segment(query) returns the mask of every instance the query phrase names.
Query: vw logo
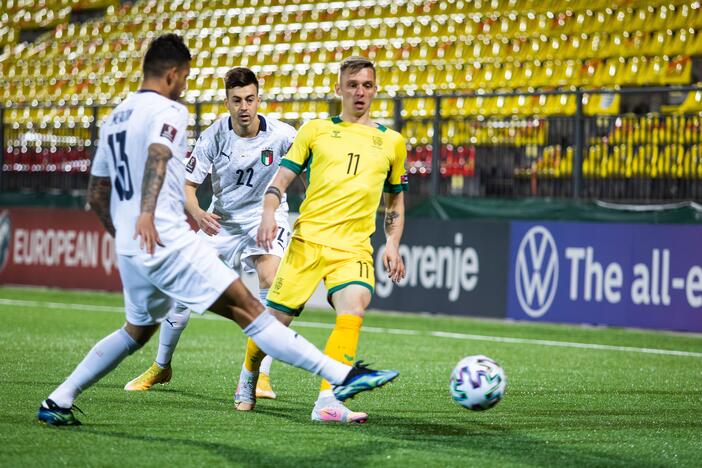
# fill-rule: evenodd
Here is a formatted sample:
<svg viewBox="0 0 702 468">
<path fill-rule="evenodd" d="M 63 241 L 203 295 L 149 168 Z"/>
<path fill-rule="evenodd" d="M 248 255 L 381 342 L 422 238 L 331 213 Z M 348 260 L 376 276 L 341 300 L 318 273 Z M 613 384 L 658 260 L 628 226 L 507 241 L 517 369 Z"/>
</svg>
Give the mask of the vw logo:
<svg viewBox="0 0 702 468">
<path fill-rule="evenodd" d="M 554 299 L 558 284 L 558 253 L 555 241 L 550 232 L 544 226 L 536 226 L 529 229 L 520 242 L 517 252 L 515 266 L 515 285 L 518 300 L 523 311 L 531 317 L 536 318 L 543 316 L 549 309 Z"/>
</svg>

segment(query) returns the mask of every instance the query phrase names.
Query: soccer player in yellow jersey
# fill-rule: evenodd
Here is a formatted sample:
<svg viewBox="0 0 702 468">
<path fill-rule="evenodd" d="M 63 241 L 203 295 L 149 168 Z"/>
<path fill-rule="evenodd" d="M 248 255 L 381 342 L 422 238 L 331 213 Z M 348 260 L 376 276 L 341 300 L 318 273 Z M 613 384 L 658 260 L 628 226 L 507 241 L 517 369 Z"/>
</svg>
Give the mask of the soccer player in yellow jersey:
<svg viewBox="0 0 702 468">
<path fill-rule="evenodd" d="M 375 68 L 372 62 L 362 57 L 352 57 L 342 61 L 335 90 L 342 100 L 342 115 L 333 118 L 312 120 L 301 127 L 264 197 L 264 208 L 257 238 L 258 243 L 265 248 L 272 247 L 277 231 L 274 214 L 286 189 L 298 174 L 307 169 L 308 186 L 292 238 L 267 297 L 268 306 L 284 324 L 288 324 L 300 313 L 320 281 L 324 279 L 330 302 L 336 311 L 336 324 L 326 344 L 325 354 L 339 361 L 351 364 L 355 358 L 362 321 L 374 287 L 374 269 L 370 237 L 375 229 L 375 218 L 381 195 L 385 191 L 385 232 L 387 240 L 383 263 L 389 277 L 397 283 L 405 274 L 405 267 L 398 251 L 404 224 L 404 192 L 408 188 L 405 168 L 406 152 L 405 139 L 398 133 L 370 120 L 370 108 L 377 91 Z M 368 414 L 351 411 L 335 398 L 329 383 L 323 380 L 320 393 L 312 413 L 312 420 L 338 422 L 366 422 Z M 249 339 L 245 367 L 254 373 L 263 355 Z M 251 409 L 256 402 L 248 395 L 239 395 L 239 409 Z"/>
</svg>

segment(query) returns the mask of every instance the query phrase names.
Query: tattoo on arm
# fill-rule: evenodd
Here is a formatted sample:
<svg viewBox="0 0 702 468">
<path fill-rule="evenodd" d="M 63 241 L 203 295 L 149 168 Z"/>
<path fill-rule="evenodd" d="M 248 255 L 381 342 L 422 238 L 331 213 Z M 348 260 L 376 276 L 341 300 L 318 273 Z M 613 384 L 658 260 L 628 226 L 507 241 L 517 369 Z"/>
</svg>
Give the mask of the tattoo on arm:
<svg viewBox="0 0 702 468">
<path fill-rule="evenodd" d="M 265 192 L 264 196 L 265 195 L 271 194 L 277 197 L 279 203 L 283 202 L 282 201 L 282 195 L 281 190 L 274 186 L 270 186 Z"/>
<path fill-rule="evenodd" d="M 395 194 L 386 193 L 384 197 L 385 203 L 385 208 L 384 229 L 387 241 L 393 243 L 398 248 L 403 233 L 405 220 L 404 197 L 403 192 Z"/>
<path fill-rule="evenodd" d="M 386 230 L 387 230 L 391 229 L 396 221 L 400 216 L 400 215 L 397 211 L 391 210 L 390 211 L 386 211 L 385 216 L 385 222 L 384 220 Z"/>
<path fill-rule="evenodd" d="M 88 189 L 88 200 L 90 207 L 97 215 L 101 223 L 109 234 L 114 237 L 116 232 L 114 225 L 111 218 L 110 209 L 111 185 L 110 177 L 101 177 L 91 176 L 89 180 Z"/>
<path fill-rule="evenodd" d="M 149 146 L 148 151 L 148 158 L 145 167 L 141 191 L 141 213 L 154 213 L 156 208 L 157 200 L 165 178 L 168 160 L 173 156 L 168 146 L 154 143 Z"/>
</svg>

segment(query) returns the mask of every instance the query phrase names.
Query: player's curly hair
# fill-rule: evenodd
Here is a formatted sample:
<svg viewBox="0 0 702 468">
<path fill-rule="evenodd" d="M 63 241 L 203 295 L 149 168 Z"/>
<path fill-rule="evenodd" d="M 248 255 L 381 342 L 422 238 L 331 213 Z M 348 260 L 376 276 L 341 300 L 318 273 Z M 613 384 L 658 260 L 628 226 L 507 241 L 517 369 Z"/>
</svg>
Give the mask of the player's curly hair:
<svg viewBox="0 0 702 468">
<path fill-rule="evenodd" d="M 160 77 L 164 75 L 169 68 L 176 67 L 180 67 L 190 62 L 192 58 L 191 54 L 188 48 L 185 44 L 181 36 L 173 33 L 167 33 L 159 36 L 152 40 L 147 49 L 143 62 L 143 72 L 145 78 L 152 77 Z"/>
<path fill-rule="evenodd" d="M 240 87 L 247 86 L 251 84 L 255 84 L 258 93 L 259 87 L 259 83 L 256 74 L 248 68 L 244 67 L 235 67 L 226 72 L 224 79 L 225 92 L 236 87 Z"/>
</svg>

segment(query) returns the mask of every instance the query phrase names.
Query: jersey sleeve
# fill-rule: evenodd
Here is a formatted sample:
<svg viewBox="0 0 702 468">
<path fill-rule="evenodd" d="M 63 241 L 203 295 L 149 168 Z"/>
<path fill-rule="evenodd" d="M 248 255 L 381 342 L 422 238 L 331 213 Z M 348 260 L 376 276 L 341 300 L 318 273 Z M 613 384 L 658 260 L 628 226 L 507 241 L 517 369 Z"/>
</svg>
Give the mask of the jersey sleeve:
<svg viewBox="0 0 702 468">
<path fill-rule="evenodd" d="M 288 150 L 291 148 L 295 138 L 297 134 L 297 130 L 294 127 L 290 126 L 286 129 L 284 143 L 286 150 Z"/>
<path fill-rule="evenodd" d="M 173 104 L 155 115 L 151 124 L 147 138 L 146 146 L 156 143 L 166 145 L 174 154 L 176 151 L 176 141 L 185 134 L 187 127 L 188 114 L 186 109 Z"/>
<path fill-rule="evenodd" d="M 210 173 L 216 150 L 216 145 L 211 137 L 210 139 L 207 134 L 203 133 L 198 139 L 195 145 L 192 153 L 186 164 L 186 180 L 198 184 L 202 184 L 209 173 Z"/>
<path fill-rule="evenodd" d="M 311 152 L 311 146 L 315 133 L 314 121 L 310 121 L 303 125 L 292 141 L 292 145 L 285 156 L 281 161 L 280 165 L 289 169 L 298 174 L 302 173 L 304 169 Z"/>
<path fill-rule="evenodd" d="M 98 147 L 97 147 L 95 155 L 91 164 L 91 175 L 98 177 L 110 177 L 109 166 L 109 156 L 107 152 L 106 145 L 103 139 L 99 139 Z"/>
<path fill-rule="evenodd" d="M 384 192 L 389 193 L 398 193 L 404 191 L 409 191 L 408 178 L 405 167 L 407 155 L 406 143 L 403 137 L 400 135 L 395 144 L 395 154 L 390 171 L 384 185 Z"/>
</svg>

